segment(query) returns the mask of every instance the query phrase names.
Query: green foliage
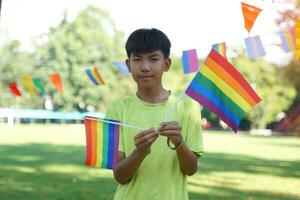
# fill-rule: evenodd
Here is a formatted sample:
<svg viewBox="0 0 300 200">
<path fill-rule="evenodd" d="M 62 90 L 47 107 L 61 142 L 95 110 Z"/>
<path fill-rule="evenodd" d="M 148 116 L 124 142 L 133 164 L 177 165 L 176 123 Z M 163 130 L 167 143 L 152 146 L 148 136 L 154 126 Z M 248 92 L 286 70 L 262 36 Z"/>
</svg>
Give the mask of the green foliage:
<svg viewBox="0 0 300 200">
<path fill-rule="evenodd" d="M 33 67 L 34 65 L 34 55 L 25 51 L 21 50 L 21 43 L 15 40 L 10 42 L 3 46 L 0 50 L 0 92 L 1 90 L 0 97 L 0 107 L 18 107 L 27 108 L 29 107 L 34 108 L 38 108 L 42 106 L 43 100 L 40 95 L 32 96 L 28 93 L 22 85 L 20 77 L 27 75 L 35 76 L 36 73 Z M 11 94 L 8 86 L 8 82 L 17 82 L 18 87 L 22 94 L 22 97 L 16 97 Z"/>
<path fill-rule="evenodd" d="M 279 68 L 263 60 L 250 60 L 242 53 L 232 61 L 233 64 L 248 81 L 253 87 L 254 85 L 256 91 L 262 100 L 254 109 L 249 112 L 245 117 L 252 121 L 252 125 L 257 128 L 264 128 L 269 123 L 276 120 L 279 113 L 288 108 L 291 104 L 296 94 L 295 90 L 291 84 L 287 84 L 286 77 L 281 73 Z"/>
</svg>

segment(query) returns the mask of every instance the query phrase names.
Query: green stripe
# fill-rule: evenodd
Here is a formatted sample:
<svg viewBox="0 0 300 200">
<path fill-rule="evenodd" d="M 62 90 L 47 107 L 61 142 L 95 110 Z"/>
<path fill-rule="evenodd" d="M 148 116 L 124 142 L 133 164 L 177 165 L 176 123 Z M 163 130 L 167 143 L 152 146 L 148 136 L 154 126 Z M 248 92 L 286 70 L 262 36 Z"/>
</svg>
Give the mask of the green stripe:
<svg viewBox="0 0 300 200">
<path fill-rule="evenodd" d="M 108 148 L 108 138 L 109 124 L 104 122 L 103 123 L 103 144 L 102 159 L 103 159 L 102 162 L 101 168 L 106 168 L 107 164 Z"/>
<path fill-rule="evenodd" d="M 226 106 L 228 108 L 233 112 L 240 118 L 242 118 L 243 117 L 245 112 L 237 105 L 225 94 L 210 80 L 206 77 L 200 73 L 199 72 L 195 78 L 195 79 L 197 82 L 199 84 L 203 86 L 211 91 L 213 91 L 214 94 L 219 97 L 219 98 Z"/>
</svg>

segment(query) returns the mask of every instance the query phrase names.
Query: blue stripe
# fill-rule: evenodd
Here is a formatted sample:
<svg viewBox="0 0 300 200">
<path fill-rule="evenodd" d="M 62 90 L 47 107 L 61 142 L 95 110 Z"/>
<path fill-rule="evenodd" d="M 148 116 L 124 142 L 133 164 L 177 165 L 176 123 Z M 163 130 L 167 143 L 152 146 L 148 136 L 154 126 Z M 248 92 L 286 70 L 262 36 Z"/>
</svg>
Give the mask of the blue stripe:
<svg viewBox="0 0 300 200">
<path fill-rule="evenodd" d="M 109 124 L 108 131 L 108 152 L 107 167 L 108 169 L 112 169 L 113 161 L 114 145 L 114 127 L 115 125 L 113 124 Z"/>
<path fill-rule="evenodd" d="M 191 71 L 189 65 L 190 65 L 188 57 L 188 54 L 185 52 L 183 52 L 182 59 L 183 65 L 183 69 L 185 74 L 189 73 Z"/>
<path fill-rule="evenodd" d="M 90 79 L 95 85 L 99 85 L 99 84 L 94 77 L 91 71 L 91 69 L 86 69 L 85 71 Z"/>
<path fill-rule="evenodd" d="M 222 110 L 225 115 L 234 123 L 238 126 L 240 122 L 241 118 L 240 118 L 233 112 L 224 104 L 222 102 L 219 98 L 219 97 L 214 94 L 214 92 L 201 85 L 196 82 L 198 81 L 193 81 L 190 86 L 194 91 L 196 91 L 203 96 L 204 96 L 212 102 L 221 110 Z"/>
</svg>

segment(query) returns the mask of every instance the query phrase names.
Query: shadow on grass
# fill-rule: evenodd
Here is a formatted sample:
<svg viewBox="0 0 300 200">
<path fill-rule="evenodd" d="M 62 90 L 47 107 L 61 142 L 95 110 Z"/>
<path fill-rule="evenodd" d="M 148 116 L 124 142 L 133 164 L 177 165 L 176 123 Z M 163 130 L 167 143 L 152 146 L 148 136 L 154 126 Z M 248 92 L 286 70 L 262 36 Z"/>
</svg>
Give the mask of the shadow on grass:
<svg viewBox="0 0 300 200">
<path fill-rule="evenodd" d="M 117 184 L 111 176 L 110 172 L 106 170 L 93 169 L 83 165 L 85 154 L 85 147 L 42 144 L 30 144 L 26 145 L 0 145 L 0 152 L 0 200 L 35 200 L 40 199 L 75 200 L 83 199 L 92 200 L 96 199 L 111 200 L 116 189 Z"/>
<path fill-rule="evenodd" d="M 199 173 L 208 173 L 217 171 L 222 172 L 228 172 L 226 171 L 235 172 L 240 172 L 258 174 L 267 175 L 265 174 L 272 175 L 282 177 L 290 177 L 294 178 L 296 177 L 300 177 L 300 160 L 294 161 L 267 160 L 249 156 L 241 155 L 217 153 L 207 153 L 200 161 Z"/>
<path fill-rule="evenodd" d="M 24 145 L 0 145 L 0 199 L 11 200 L 22 200 L 26 199 L 35 200 L 39 199 L 76 200 L 82 199 L 90 200 L 94 199 L 105 200 L 112 199 L 117 185 L 109 171 L 89 168 L 83 165 L 85 154 L 85 146 L 72 146 L 41 144 L 28 144 Z M 210 153 L 206 153 L 200 162 L 199 173 L 205 175 L 215 172 L 240 172 L 257 175 L 261 174 L 263 175 L 268 174 L 281 177 L 300 177 L 300 161 L 289 162 L 287 161 L 264 160 L 253 157 L 230 154 Z M 215 181 L 216 185 L 208 185 L 200 180 L 189 184 L 195 187 L 202 188 L 209 192 L 190 192 L 190 199 L 215 199 L 245 199 L 249 200 L 264 199 L 283 199 L 290 200 L 297 199 L 292 197 L 274 193 L 264 192 L 241 191 L 232 187 L 234 180 L 229 188 L 224 183 Z"/>
</svg>

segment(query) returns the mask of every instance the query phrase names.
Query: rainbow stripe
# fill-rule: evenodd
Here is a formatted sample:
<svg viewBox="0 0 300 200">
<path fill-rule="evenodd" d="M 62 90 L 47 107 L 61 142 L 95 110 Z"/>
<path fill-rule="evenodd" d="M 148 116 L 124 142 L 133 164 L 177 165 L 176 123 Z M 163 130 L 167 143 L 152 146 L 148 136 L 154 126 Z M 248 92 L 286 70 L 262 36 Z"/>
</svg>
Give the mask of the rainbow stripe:
<svg viewBox="0 0 300 200">
<path fill-rule="evenodd" d="M 248 55 L 251 59 L 256 59 L 254 58 L 262 57 L 266 54 L 260 38 L 258 35 L 257 36 L 245 38 L 245 42 Z"/>
<path fill-rule="evenodd" d="M 105 83 L 101 76 L 96 67 L 91 68 L 93 69 L 87 68 L 86 67 L 85 71 L 88 76 L 92 82 L 96 85 L 105 85 Z"/>
<path fill-rule="evenodd" d="M 293 28 L 289 29 L 288 29 L 284 31 L 280 31 L 280 37 L 282 45 L 284 52 L 294 52 L 295 50 L 295 41 L 296 43 L 293 33 Z"/>
<path fill-rule="evenodd" d="M 241 120 L 247 111 L 248 111 L 257 104 L 261 100 L 249 84 L 237 70 L 223 57 L 215 50 L 211 50 L 204 64 L 194 78 L 185 93 L 189 96 L 213 112 L 218 116 L 229 126 L 236 132 L 237 131 Z"/>
<path fill-rule="evenodd" d="M 196 49 L 191 49 L 193 50 L 189 50 L 183 51 L 182 55 L 182 59 L 184 74 L 186 74 L 198 71 L 199 69 L 199 63 L 197 54 Z"/>
<path fill-rule="evenodd" d="M 296 20 L 295 25 L 294 35 L 296 47 L 296 59 L 300 59 L 300 20 Z"/>
<path fill-rule="evenodd" d="M 111 122 L 115 122 L 117 121 L 104 119 L 108 122 L 96 121 L 98 118 L 90 119 L 94 117 L 89 117 L 89 119 L 85 119 L 84 121 L 86 132 L 86 156 L 85 165 L 93 167 L 97 167 L 102 168 L 111 169 L 114 167 L 117 160 L 118 153 L 119 137 L 119 125 L 108 123 Z"/>
<path fill-rule="evenodd" d="M 226 59 L 227 59 L 226 54 L 226 44 L 224 43 L 220 43 L 216 44 L 213 44 L 213 47 L 211 47 L 215 50 Z"/>
</svg>

